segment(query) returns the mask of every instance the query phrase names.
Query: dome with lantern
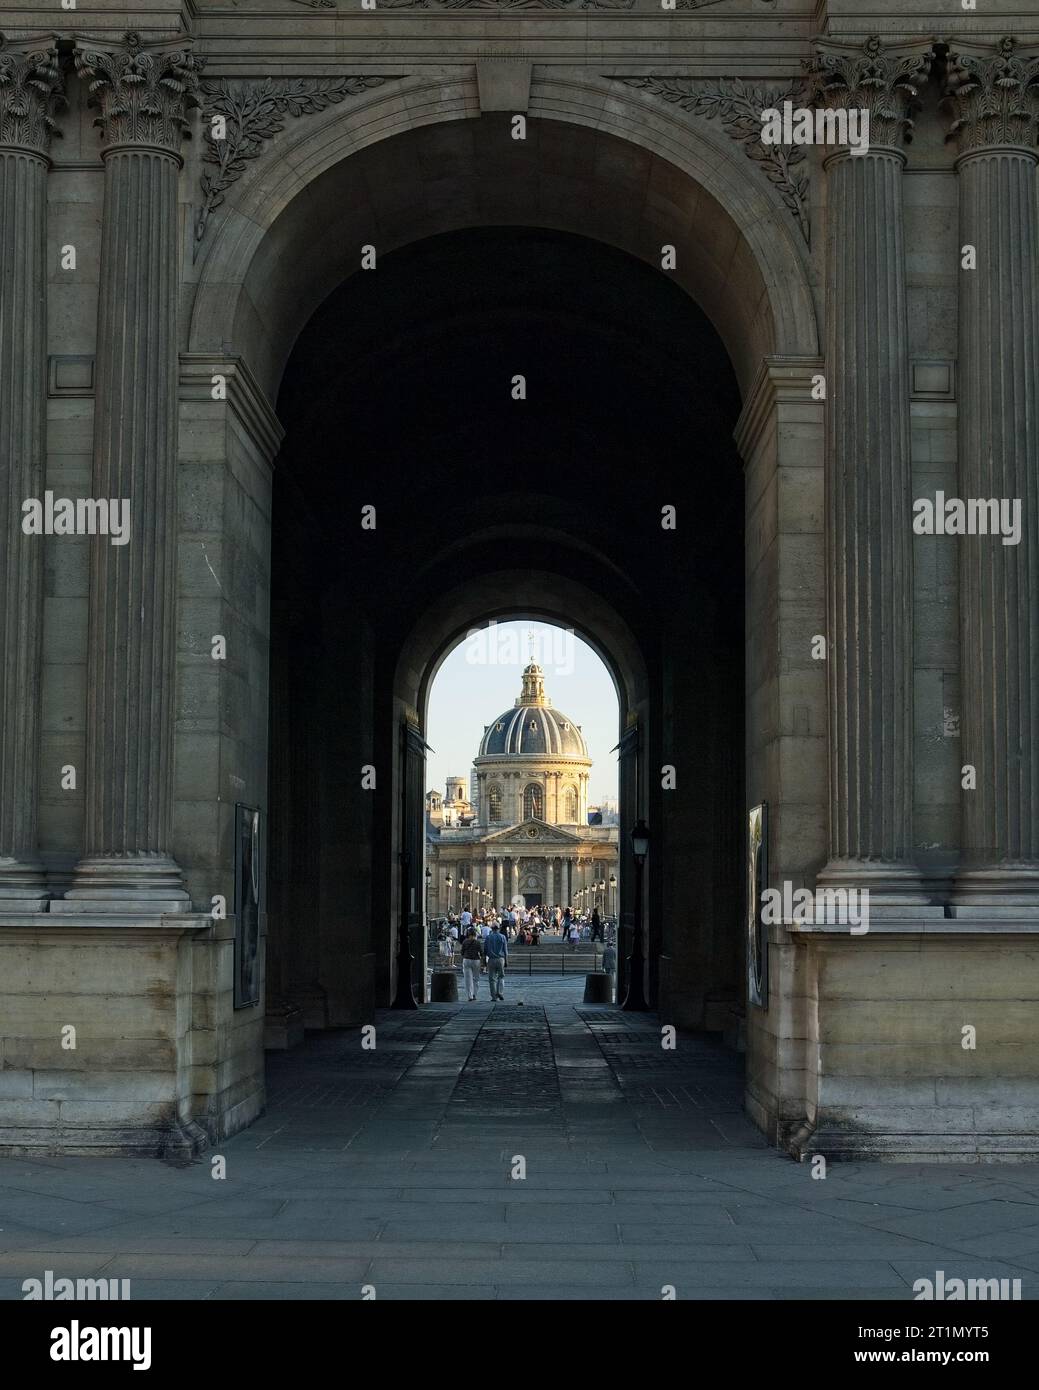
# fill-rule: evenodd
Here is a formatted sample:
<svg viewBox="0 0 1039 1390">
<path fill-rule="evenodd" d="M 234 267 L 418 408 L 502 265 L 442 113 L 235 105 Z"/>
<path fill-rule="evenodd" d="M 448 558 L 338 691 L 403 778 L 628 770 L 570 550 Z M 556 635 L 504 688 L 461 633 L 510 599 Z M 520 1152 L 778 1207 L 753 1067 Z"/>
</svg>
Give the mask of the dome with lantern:
<svg viewBox="0 0 1039 1390">
<path fill-rule="evenodd" d="M 538 664 L 532 662 L 524 669 L 521 692 L 511 707 L 485 728 L 479 751 L 479 757 L 513 756 L 528 759 L 543 756 L 560 756 L 569 758 L 588 759 L 588 750 L 580 727 L 552 705 L 545 693 L 544 671 Z"/>
<path fill-rule="evenodd" d="M 553 705 L 546 693 L 543 668 L 532 660 L 523 670 L 521 691 L 511 707 L 486 726 L 474 764 L 478 783 L 478 822 L 485 825 L 509 824 L 538 819 L 557 825 L 584 825 L 587 816 L 588 782 L 591 761 L 581 728 Z"/>
</svg>

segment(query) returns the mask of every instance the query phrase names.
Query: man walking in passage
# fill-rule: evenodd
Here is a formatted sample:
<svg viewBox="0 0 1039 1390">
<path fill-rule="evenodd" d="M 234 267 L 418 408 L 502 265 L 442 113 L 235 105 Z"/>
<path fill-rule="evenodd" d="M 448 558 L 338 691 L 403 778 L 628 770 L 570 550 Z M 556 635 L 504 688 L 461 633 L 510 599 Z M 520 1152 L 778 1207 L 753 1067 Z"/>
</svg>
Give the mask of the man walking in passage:
<svg viewBox="0 0 1039 1390">
<path fill-rule="evenodd" d="M 503 981 L 508 958 L 508 942 L 506 936 L 496 927 L 487 935 L 484 944 L 491 1000 L 503 1000 Z"/>
<path fill-rule="evenodd" d="M 463 973 L 469 1002 L 476 1001 L 479 975 L 485 958 L 484 945 L 475 927 L 470 927 L 462 945 Z"/>
<path fill-rule="evenodd" d="M 610 978 L 609 990 L 612 1001 L 616 987 L 617 952 L 613 943 L 609 942 L 604 948 L 602 960 L 602 969 Z"/>
</svg>

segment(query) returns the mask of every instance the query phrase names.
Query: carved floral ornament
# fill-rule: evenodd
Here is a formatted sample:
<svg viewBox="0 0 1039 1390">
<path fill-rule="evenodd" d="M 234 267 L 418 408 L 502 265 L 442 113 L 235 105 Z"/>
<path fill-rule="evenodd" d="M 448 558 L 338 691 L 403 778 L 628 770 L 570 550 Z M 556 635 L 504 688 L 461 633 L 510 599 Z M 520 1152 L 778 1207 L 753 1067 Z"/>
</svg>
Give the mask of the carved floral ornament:
<svg viewBox="0 0 1039 1390">
<path fill-rule="evenodd" d="M 200 85 L 200 97 L 205 125 L 204 162 L 216 167 L 214 171 L 201 174 L 202 201 L 195 225 L 195 250 L 204 237 L 211 213 L 223 203 L 226 190 L 244 174 L 248 161 L 257 157 L 267 142 L 284 129 L 286 115 L 296 117 L 323 111 L 329 106 L 403 75 L 388 76 L 354 75 L 323 79 L 267 79 L 261 82 L 232 84 L 225 79 Z M 224 118 L 218 126 L 212 118 Z"/>
<path fill-rule="evenodd" d="M 962 152 L 994 145 L 1034 146 L 1039 125 L 1039 54 L 1027 57 L 1015 56 L 1016 41 L 1008 35 L 1000 41 L 996 55 L 949 53 L 945 89 L 945 108 L 953 117 L 948 138 L 957 140 Z"/>
<path fill-rule="evenodd" d="M 795 219 L 806 243 L 810 237 L 808 210 L 808 184 L 804 147 L 796 145 L 782 144 L 767 145 L 762 142 L 762 112 L 781 107 L 784 101 L 803 102 L 806 96 L 802 85 L 796 82 L 785 88 L 769 89 L 748 85 L 736 79 L 715 83 L 703 82 L 695 78 L 650 77 L 617 77 L 613 79 L 662 99 L 691 114 L 719 120 L 726 133 L 743 147 L 745 153 L 761 170 L 777 191 L 783 203 Z"/>
<path fill-rule="evenodd" d="M 205 61 L 186 49 L 173 50 L 146 47 L 139 34 L 131 30 L 124 35 L 124 48 L 114 53 L 77 47 L 74 58 L 76 73 L 87 81 L 90 102 L 101 110 L 94 124 L 100 127 L 108 147 L 126 144 L 150 145 L 178 155 L 183 137 L 189 128 L 185 112 L 198 103 L 199 76 Z"/>
<path fill-rule="evenodd" d="M 904 46 L 887 48 L 877 35 L 871 35 L 857 52 L 835 47 L 825 40 L 817 41 L 815 58 L 803 63 L 811 85 L 811 100 L 818 106 L 861 109 L 869 112 L 870 143 L 876 145 L 897 146 L 911 140 L 913 127 L 912 115 L 919 107 L 918 92 L 929 76 L 934 55 L 932 42 L 927 41 L 907 52 Z"/>
<path fill-rule="evenodd" d="M 0 34 L 0 146 L 30 149 L 39 153 L 46 153 L 52 137 L 60 134 L 53 118 L 54 111 L 64 103 L 63 84 L 58 51 L 53 38 L 48 48 L 34 49 L 27 45 L 10 46 Z"/>
</svg>

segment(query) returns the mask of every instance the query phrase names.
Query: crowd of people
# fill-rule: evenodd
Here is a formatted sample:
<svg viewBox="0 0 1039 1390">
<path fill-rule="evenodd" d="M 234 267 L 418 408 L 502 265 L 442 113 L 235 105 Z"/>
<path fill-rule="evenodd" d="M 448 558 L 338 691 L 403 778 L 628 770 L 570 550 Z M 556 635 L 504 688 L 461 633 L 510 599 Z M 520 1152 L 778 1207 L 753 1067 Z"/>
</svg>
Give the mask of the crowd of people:
<svg viewBox="0 0 1039 1390">
<path fill-rule="evenodd" d="M 437 935 L 437 947 L 443 965 L 453 966 L 456 953 L 460 950 L 468 1000 L 476 1000 L 479 974 L 487 972 L 492 999 L 503 999 L 503 980 L 508 961 L 508 944 L 538 947 L 545 940 L 557 940 L 572 951 L 582 942 L 602 942 L 607 952 L 613 955 L 611 970 L 616 968 L 612 925 L 606 922 L 597 908 L 586 914 L 578 914 L 568 907 L 539 905 L 530 907 L 511 905 L 474 912 L 467 908 L 458 913 L 450 912 L 440 924 Z"/>
</svg>

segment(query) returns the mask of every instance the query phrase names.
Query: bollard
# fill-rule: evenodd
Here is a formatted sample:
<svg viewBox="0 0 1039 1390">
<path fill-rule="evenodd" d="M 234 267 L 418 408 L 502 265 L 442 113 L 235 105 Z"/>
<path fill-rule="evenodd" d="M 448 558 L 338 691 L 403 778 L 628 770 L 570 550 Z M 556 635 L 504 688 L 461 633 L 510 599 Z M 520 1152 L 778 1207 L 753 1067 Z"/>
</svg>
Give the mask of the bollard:
<svg viewBox="0 0 1039 1390">
<path fill-rule="evenodd" d="M 613 1003 L 613 976 L 603 971 L 596 971 L 587 973 L 584 994 L 584 1003 Z"/>
<path fill-rule="evenodd" d="M 431 984 L 431 1002 L 458 1002 L 458 976 L 452 971 L 435 969 L 432 973 Z"/>
</svg>

